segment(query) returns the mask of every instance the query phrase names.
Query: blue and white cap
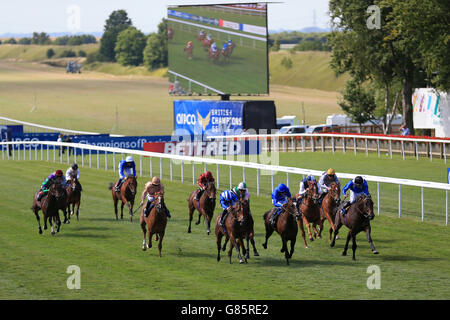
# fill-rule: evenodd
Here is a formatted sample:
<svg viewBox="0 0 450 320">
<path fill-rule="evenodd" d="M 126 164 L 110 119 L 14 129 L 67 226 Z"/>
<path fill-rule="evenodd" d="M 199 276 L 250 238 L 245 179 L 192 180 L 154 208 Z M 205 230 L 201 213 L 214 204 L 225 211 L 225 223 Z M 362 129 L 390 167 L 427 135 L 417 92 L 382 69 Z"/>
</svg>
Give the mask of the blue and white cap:
<svg viewBox="0 0 450 320">
<path fill-rule="evenodd" d="M 126 162 L 133 162 L 134 161 L 132 156 L 127 156 L 126 158 Z"/>
</svg>

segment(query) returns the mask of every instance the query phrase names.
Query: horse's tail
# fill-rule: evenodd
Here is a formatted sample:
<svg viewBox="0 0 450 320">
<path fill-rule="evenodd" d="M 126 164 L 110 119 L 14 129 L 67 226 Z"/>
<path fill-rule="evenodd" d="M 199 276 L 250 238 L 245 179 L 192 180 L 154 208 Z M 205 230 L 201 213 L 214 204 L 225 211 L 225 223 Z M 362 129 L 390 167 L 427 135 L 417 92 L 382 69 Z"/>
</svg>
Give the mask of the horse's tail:
<svg viewBox="0 0 450 320">
<path fill-rule="evenodd" d="M 114 185 L 114 183 L 110 182 L 108 188 L 109 190 L 113 190 L 112 189 Z"/>
</svg>

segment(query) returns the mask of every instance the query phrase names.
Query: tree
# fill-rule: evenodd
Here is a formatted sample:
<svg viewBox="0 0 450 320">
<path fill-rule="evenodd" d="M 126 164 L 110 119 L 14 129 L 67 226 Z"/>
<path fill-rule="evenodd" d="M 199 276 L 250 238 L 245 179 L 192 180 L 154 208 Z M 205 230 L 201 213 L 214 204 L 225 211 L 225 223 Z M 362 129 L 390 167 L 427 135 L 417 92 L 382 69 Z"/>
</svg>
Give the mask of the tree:
<svg viewBox="0 0 450 320">
<path fill-rule="evenodd" d="M 120 64 L 125 65 L 130 65 L 137 66 L 143 63 L 143 51 L 146 45 L 146 39 L 144 34 L 140 31 L 134 27 L 130 27 L 125 30 L 119 33 L 115 47 L 116 59 Z"/>
<path fill-rule="evenodd" d="M 101 40 L 99 52 L 103 59 L 107 61 L 116 61 L 115 56 L 115 48 L 117 40 L 118 34 L 133 25 L 131 19 L 129 19 L 127 14 L 125 10 L 118 10 L 112 12 L 109 17 L 106 21 L 104 28 L 104 32 Z"/>
<path fill-rule="evenodd" d="M 375 99 L 372 93 L 362 87 L 362 83 L 356 79 L 351 79 L 345 84 L 345 89 L 341 92 L 343 96 L 343 100 L 338 103 L 345 113 L 351 117 L 352 121 L 360 125 L 360 132 L 361 130 L 361 125 L 366 122 L 370 120 L 374 119 L 374 111 L 376 107 Z"/>
<path fill-rule="evenodd" d="M 46 53 L 47 58 L 50 59 L 55 55 L 55 51 L 51 48 L 49 48 Z"/>
<path fill-rule="evenodd" d="M 152 33 L 148 36 L 146 45 L 144 51 L 144 64 L 149 70 L 162 67 L 166 67 L 168 63 L 168 57 L 167 24 L 167 20 L 163 18 L 163 19 L 158 26 L 158 33 Z"/>
<path fill-rule="evenodd" d="M 7 40 L 6 39 L 5 44 L 17 44 L 17 40 L 16 42 L 15 38 L 11 38 Z"/>
<path fill-rule="evenodd" d="M 350 2 L 345 0 L 330 0 L 329 6 L 331 19 L 335 29 L 328 38 L 332 48 L 332 66 L 337 73 L 349 72 L 351 76 L 361 82 L 368 81 L 377 83 L 385 88 L 386 112 L 388 108 L 388 97 L 392 95 L 393 84 L 400 82 L 402 86 L 403 118 L 407 126 L 413 134 L 412 105 L 411 99 L 414 88 L 426 86 L 426 79 L 430 79 L 436 87 L 442 89 L 449 88 L 450 70 L 450 58 L 449 47 L 450 39 L 448 27 L 449 21 L 448 9 L 449 5 L 445 0 L 412 0 L 408 1 L 398 0 L 354 0 Z M 370 15 L 366 10 L 373 3 L 380 8 L 381 29 L 368 29 L 367 21 Z"/>
<path fill-rule="evenodd" d="M 276 52 L 280 50 L 280 43 L 279 39 L 275 39 L 273 43 L 273 45 L 271 49 Z"/>
</svg>

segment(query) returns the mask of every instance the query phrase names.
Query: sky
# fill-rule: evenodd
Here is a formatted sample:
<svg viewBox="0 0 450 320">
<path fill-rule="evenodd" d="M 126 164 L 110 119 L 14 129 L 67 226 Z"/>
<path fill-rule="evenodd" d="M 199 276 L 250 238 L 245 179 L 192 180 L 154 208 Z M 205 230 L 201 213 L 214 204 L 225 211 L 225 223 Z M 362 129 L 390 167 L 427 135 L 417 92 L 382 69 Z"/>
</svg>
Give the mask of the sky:
<svg viewBox="0 0 450 320">
<path fill-rule="evenodd" d="M 51 33 L 58 32 L 80 32 L 84 33 L 95 32 L 102 32 L 106 20 L 112 11 L 122 9 L 126 10 L 134 25 L 145 33 L 155 32 L 162 18 L 167 16 L 167 5 L 235 3 L 244 3 L 252 1 L 226 0 L 219 1 L 211 0 L 207 1 L 203 0 L 112 0 L 42 0 L 38 1 L 20 0 L 8 1 L 0 1 L 0 34 L 12 33 L 21 34 L 28 34 L 35 31 Z M 268 30 L 299 30 L 306 27 L 316 26 L 322 28 L 327 28 L 329 20 L 327 16 L 328 6 L 328 0 L 285 0 L 274 3 L 270 3 L 268 7 Z"/>
</svg>

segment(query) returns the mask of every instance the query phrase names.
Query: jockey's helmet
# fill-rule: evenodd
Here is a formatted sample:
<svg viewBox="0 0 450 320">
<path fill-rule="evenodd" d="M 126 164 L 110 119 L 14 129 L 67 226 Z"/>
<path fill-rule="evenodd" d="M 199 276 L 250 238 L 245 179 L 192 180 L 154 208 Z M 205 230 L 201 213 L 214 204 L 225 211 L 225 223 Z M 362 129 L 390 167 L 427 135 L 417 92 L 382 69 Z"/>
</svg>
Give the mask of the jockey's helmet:
<svg viewBox="0 0 450 320">
<path fill-rule="evenodd" d="M 126 162 L 133 162 L 133 157 L 131 156 L 127 156 L 126 158 Z"/>
<path fill-rule="evenodd" d="M 241 190 L 246 190 L 247 188 L 246 184 L 245 182 L 241 182 L 240 184 L 239 182 L 238 189 Z"/>
<path fill-rule="evenodd" d="M 315 179 L 313 175 L 308 175 L 306 179 L 308 181 L 315 181 Z"/>
<path fill-rule="evenodd" d="M 159 178 L 155 176 L 155 177 L 152 178 L 152 185 L 159 186 L 160 184 L 160 180 Z"/>
<path fill-rule="evenodd" d="M 281 192 L 286 193 L 288 191 L 288 187 L 284 184 L 280 184 L 278 187 L 278 190 Z"/>
<path fill-rule="evenodd" d="M 63 175 L 63 171 L 61 170 L 57 170 L 55 173 L 56 176 L 58 177 L 62 177 Z"/>
<path fill-rule="evenodd" d="M 239 196 L 239 191 L 238 187 L 235 187 L 231 190 L 238 196 Z"/>
<path fill-rule="evenodd" d="M 205 176 L 207 179 L 211 179 L 213 177 L 211 172 L 210 171 L 206 171 Z"/>
<path fill-rule="evenodd" d="M 361 186 L 363 183 L 363 178 L 361 176 L 357 176 L 356 178 L 355 176 L 354 182 L 356 185 Z"/>
<path fill-rule="evenodd" d="M 75 162 L 72 166 L 73 171 L 74 170 L 77 170 L 78 168 L 78 166 Z"/>
<path fill-rule="evenodd" d="M 335 170 L 333 168 L 329 168 L 331 169 L 328 169 L 327 174 L 330 175 L 335 175 Z"/>
</svg>

